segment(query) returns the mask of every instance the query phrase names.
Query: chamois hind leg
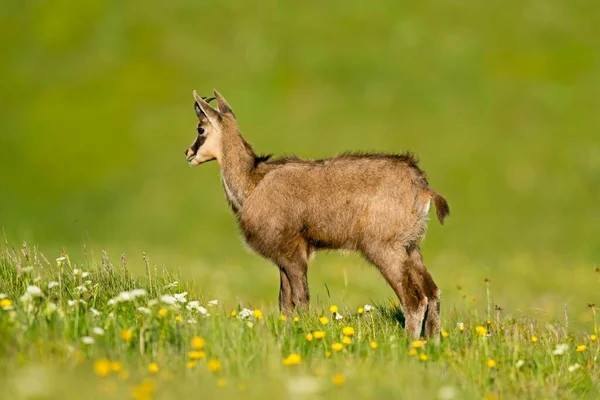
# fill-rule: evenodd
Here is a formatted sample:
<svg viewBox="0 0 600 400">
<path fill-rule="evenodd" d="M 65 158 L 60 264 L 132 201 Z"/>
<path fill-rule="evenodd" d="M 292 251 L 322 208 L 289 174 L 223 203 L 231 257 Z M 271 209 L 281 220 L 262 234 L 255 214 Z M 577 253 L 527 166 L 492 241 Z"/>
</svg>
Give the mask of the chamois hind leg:
<svg viewBox="0 0 600 400">
<path fill-rule="evenodd" d="M 280 281 L 279 304 L 279 308 L 281 313 L 286 314 L 290 314 L 293 310 L 292 296 L 290 283 L 288 278 L 284 270 L 280 268 Z"/>
<path fill-rule="evenodd" d="M 362 251 L 367 259 L 377 266 L 383 276 L 394 291 L 399 299 L 403 309 L 405 320 L 405 328 L 409 335 L 416 339 L 420 338 L 423 322 L 427 308 L 428 299 L 420 284 L 419 277 L 414 268 L 413 262 L 409 256 L 404 246 L 392 246 L 388 245 L 380 246 L 370 246 Z"/>
<path fill-rule="evenodd" d="M 441 327 L 440 311 L 441 301 L 441 292 L 435 283 L 424 263 L 422 257 L 419 246 L 415 246 L 411 249 L 409 249 L 409 257 L 419 279 L 422 287 L 428 300 L 427 310 L 425 318 L 425 337 L 439 340 L 439 335 Z"/>
<path fill-rule="evenodd" d="M 279 252 L 284 255 L 280 255 L 275 261 L 288 280 L 291 293 L 291 298 L 292 308 L 298 308 L 302 310 L 307 310 L 309 305 L 309 291 L 307 275 L 308 263 L 308 247 L 304 239 L 299 238 L 292 241 L 289 245 L 285 246 L 286 251 Z"/>
</svg>

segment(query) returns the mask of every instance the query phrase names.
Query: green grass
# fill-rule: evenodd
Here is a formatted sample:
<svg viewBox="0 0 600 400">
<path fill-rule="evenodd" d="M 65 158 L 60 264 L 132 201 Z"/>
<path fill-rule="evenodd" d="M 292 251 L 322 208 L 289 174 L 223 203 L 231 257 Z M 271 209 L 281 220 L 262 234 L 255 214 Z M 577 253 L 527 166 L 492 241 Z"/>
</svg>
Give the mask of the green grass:
<svg viewBox="0 0 600 400">
<path fill-rule="evenodd" d="M 600 350 L 593 322 L 582 330 L 568 328 L 568 312 L 561 321 L 543 322 L 527 315 L 512 318 L 493 306 L 490 292 L 484 307 L 473 306 L 443 312 L 443 336 L 439 344 L 414 342 L 407 338 L 401 326 L 402 314 L 393 304 L 374 304 L 374 310 L 359 313 L 357 308 L 337 303 L 342 320 L 336 320 L 328 302 L 313 302 L 311 311 L 283 321 L 273 305 L 234 303 L 229 299 L 217 299 L 219 304 L 210 306 L 211 294 L 194 292 L 193 286 L 165 270 L 148 266 L 145 276 L 134 277 L 123 262 L 112 264 L 106 257 L 100 263 L 76 263 L 67 256 L 56 262 L 26 246 L 19 250 L 3 248 L 0 260 L 0 291 L 3 295 L 0 313 L 0 396 L 7 398 L 153 398 L 189 398 L 201 395 L 210 398 L 289 398 L 304 390 L 309 392 L 308 397 L 337 398 L 440 398 L 444 399 L 541 398 L 594 398 L 600 389 L 598 358 Z M 206 342 L 192 368 L 189 363 L 193 337 L 202 337 Z M 144 289 L 144 293 L 131 301 L 111 302 L 121 292 Z M 350 343 L 337 352 L 331 346 L 344 340 L 343 327 L 355 328 Z M 165 297 L 186 292 L 185 301 L 170 305 Z M 207 310 L 206 316 L 186 305 L 195 300 Z M 295 353 L 300 359 L 299 365 L 287 365 L 282 361 Z M 325 338 L 308 340 L 305 336 L 316 331 L 325 331 Z M 569 346 L 562 355 L 552 354 L 561 343 Z M 221 368 L 210 372 L 211 360 L 218 360 Z M 247 307 L 254 312 L 245 319 L 241 310 Z M 159 370 L 154 373 L 148 369 L 154 362 Z M 323 316 L 329 317 L 326 326 L 319 319 Z M 39 297 L 31 286 L 41 289 Z M 148 315 L 137 307 L 147 307 Z"/>
</svg>

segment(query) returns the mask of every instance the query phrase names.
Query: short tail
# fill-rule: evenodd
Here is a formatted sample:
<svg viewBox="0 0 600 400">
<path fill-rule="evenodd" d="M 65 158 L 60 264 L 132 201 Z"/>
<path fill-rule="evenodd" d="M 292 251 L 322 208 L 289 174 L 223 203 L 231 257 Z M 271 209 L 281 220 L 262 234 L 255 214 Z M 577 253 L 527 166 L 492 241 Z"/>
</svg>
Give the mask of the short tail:
<svg viewBox="0 0 600 400">
<path fill-rule="evenodd" d="M 446 218 L 450 213 L 450 209 L 448 203 L 445 198 L 436 192 L 433 192 L 433 199 L 436 209 L 438 219 L 441 225 L 443 225 Z"/>
</svg>

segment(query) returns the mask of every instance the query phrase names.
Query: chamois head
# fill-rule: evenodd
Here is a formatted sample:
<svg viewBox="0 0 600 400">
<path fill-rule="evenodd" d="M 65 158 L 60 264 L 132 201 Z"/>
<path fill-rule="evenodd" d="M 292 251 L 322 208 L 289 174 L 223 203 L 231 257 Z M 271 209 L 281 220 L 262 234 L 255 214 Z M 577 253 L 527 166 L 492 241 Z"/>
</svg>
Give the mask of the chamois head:
<svg viewBox="0 0 600 400">
<path fill-rule="evenodd" d="M 237 133 L 237 125 L 233 111 L 221 94 L 214 90 L 214 98 L 209 99 L 200 97 L 195 90 L 193 94 L 195 100 L 194 108 L 199 121 L 197 125 L 197 137 L 190 147 L 185 150 L 185 155 L 187 160 L 190 164 L 195 166 L 208 161 L 214 160 L 221 161 L 222 140 L 223 136 L 231 133 Z M 218 109 L 213 108 L 208 103 L 216 98 Z"/>
</svg>

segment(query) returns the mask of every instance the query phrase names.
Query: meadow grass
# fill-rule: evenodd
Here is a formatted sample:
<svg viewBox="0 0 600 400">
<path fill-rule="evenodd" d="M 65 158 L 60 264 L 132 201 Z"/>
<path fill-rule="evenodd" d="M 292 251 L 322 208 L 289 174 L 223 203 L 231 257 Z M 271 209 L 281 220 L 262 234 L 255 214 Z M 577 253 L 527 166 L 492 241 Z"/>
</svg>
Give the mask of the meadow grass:
<svg viewBox="0 0 600 400">
<path fill-rule="evenodd" d="M 113 264 L 106 256 L 98 263 L 75 263 L 66 254 L 50 261 L 40 253 L 26 245 L 20 249 L 3 248 L 0 260 L 0 367 L 1 375 L 0 396 L 4 398 L 140 398 L 321 398 L 422 398 L 457 399 L 596 398 L 599 389 L 598 362 L 599 347 L 595 322 L 585 331 L 570 332 L 565 321 L 546 324 L 528 316 L 508 317 L 489 300 L 488 311 L 472 310 L 443 312 L 443 329 L 439 344 L 434 341 L 412 341 L 402 329 L 402 312 L 393 304 L 375 304 L 349 309 L 343 304 L 312 303 L 310 312 L 282 318 L 274 305 L 247 308 L 247 304 L 230 305 L 228 299 L 214 299 L 192 291 L 190 284 L 167 271 L 147 264 L 145 276 L 132 276 L 125 259 Z M 595 308 L 591 304 L 589 312 L 595 316 Z"/>
</svg>

